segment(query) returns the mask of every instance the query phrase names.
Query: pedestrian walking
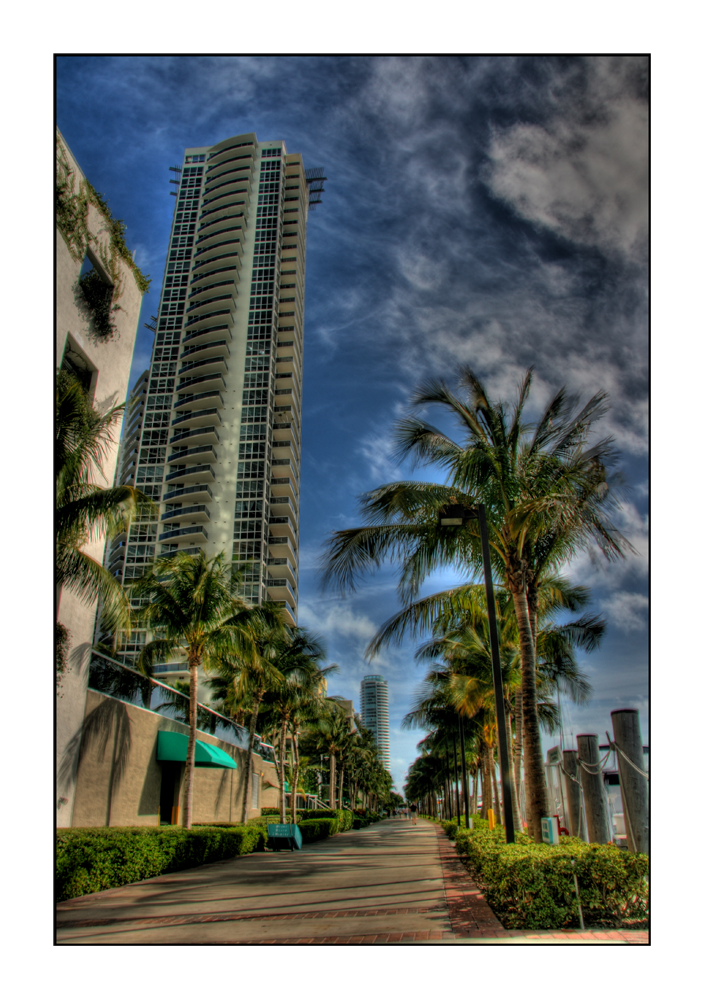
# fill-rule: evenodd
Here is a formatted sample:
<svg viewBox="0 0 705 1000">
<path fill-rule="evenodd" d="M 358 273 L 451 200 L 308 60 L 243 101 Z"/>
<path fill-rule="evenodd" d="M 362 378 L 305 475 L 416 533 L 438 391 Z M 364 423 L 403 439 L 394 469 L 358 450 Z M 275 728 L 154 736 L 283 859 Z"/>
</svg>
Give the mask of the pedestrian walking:
<svg viewBox="0 0 705 1000">
<path fill-rule="evenodd" d="M 417 808 L 416 804 L 412 804 L 410 808 L 411 814 L 412 824 L 416 826 L 417 820 Z"/>
</svg>

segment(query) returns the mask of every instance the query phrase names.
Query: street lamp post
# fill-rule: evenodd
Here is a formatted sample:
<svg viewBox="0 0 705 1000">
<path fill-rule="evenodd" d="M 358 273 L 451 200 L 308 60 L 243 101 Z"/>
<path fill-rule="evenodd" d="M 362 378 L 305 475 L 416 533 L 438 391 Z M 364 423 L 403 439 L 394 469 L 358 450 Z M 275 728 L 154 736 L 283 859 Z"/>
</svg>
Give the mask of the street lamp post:
<svg viewBox="0 0 705 1000">
<path fill-rule="evenodd" d="M 490 551 L 485 504 L 478 504 L 471 508 L 458 504 L 453 504 L 446 507 L 441 513 L 440 522 L 442 526 L 462 526 L 469 520 L 479 520 L 490 635 L 494 690 L 496 706 L 501 778 L 503 794 L 504 816 L 504 824 L 507 843 L 515 843 L 513 804 L 509 752 L 499 648 L 499 643 L 493 585 L 491 571 Z"/>
</svg>

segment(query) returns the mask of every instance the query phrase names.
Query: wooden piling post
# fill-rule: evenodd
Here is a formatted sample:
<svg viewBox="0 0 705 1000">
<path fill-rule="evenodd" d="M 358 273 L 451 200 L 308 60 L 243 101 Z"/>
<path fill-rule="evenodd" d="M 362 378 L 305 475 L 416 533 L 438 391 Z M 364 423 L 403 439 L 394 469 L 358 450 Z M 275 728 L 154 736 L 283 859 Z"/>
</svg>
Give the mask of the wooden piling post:
<svg viewBox="0 0 705 1000">
<path fill-rule="evenodd" d="M 577 758 L 579 753 L 575 750 L 564 750 L 563 755 L 563 766 L 565 771 L 570 777 L 566 778 L 564 785 L 566 794 L 570 835 L 578 837 L 584 834 L 583 826 L 581 822 L 582 808 L 581 789 L 580 785 L 582 772 L 579 773 Z"/>
<path fill-rule="evenodd" d="M 590 770 L 580 767 L 580 775 L 586 812 L 588 840 L 591 843 L 607 843 L 612 840 L 603 775 L 597 768 L 599 761 L 599 749 L 597 734 L 583 734 L 577 736 L 578 750 L 578 759 L 588 765 Z"/>
<path fill-rule="evenodd" d="M 621 753 L 617 753 L 621 793 L 623 803 L 628 846 L 630 851 L 648 853 L 649 847 L 649 796 L 647 778 L 639 772 L 644 770 L 642 739 L 638 711 L 633 709 L 624 709 L 611 712 L 615 744 L 636 767 L 623 758 Z"/>
</svg>

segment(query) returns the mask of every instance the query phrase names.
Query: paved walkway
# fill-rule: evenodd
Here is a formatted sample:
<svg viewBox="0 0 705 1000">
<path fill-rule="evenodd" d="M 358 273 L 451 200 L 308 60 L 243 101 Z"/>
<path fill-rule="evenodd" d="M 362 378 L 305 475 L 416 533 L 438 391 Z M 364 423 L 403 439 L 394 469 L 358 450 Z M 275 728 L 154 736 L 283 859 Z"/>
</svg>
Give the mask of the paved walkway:
<svg viewBox="0 0 705 1000">
<path fill-rule="evenodd" d="M 292 852 L 260 853 L 167 875 L 57 904 L 57 944 L 400 944 L 575 943 L 648 943 L 648 933 L 639 931 L 541 932 L 505 931 L 460 862 L 453 847 L 437 825 L 422 820 L 416 825 L 401 819 L 391 819 L 358 831 L 350 831 Z"/>
</svg>

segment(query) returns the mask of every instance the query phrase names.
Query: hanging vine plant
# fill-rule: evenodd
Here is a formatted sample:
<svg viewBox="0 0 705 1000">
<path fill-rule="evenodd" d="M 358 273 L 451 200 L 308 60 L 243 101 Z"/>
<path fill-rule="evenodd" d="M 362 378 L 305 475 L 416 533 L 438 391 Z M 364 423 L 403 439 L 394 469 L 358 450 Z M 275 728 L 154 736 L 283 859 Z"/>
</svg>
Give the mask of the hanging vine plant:
<svg viewBox="0 0 705 1000">
<path fill-rule="evenodd" d="M 104 341 L 112 339 L 116 332 L 116 328 L 112 321 L 112 315 L 119 307 L 113 304 L 114 287 L 106 283 L 97 271 L 93 269 L 80 276 L 78 280 L 78 285 L 83 299 L 83 303 L 89 312 L 92 330 L 95 336 Z"/>
</svg>

